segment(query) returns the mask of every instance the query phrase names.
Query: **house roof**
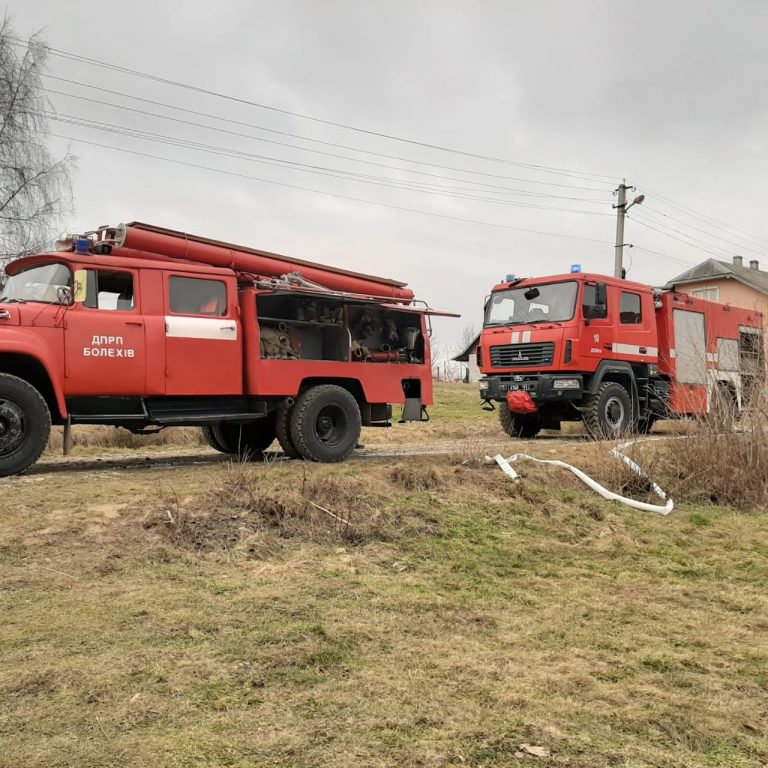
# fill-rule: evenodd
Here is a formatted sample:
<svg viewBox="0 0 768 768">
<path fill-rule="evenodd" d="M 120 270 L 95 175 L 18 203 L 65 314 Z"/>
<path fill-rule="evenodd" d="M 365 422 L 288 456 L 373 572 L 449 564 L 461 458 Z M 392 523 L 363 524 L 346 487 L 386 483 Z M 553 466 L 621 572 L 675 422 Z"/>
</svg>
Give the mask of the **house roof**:
<svg viewBox="0 0 768 768">
<path fill-rule="evenodd" d="M 768 272 L 754 269 L 715 259 L 709 259 L 679 275 L 668 282 L 665 288 L 671 289 L 675 286 L 688 283 L 722 279 L 735 279 L 747 285 L 760 292 L 768 294 Z"/>
<path fill-rule="evenodd" d="M 454 361 L 461 362 L 468 362 L 470 354 L 473 352 L 479 343 L 480 337 L 479 333 L 466 348 L 466 349 L 451 359 Z"/>
</svg>

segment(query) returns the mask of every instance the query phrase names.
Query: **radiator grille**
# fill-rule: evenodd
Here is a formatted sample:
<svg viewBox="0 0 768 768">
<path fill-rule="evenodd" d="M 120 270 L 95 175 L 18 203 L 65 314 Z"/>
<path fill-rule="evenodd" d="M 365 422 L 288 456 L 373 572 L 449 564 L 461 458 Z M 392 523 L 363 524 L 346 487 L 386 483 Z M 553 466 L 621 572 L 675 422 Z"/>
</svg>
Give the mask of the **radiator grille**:
<svg viewBox="0 0 768 768">
<path fill-rule="evenodd" d="M 554 342 L 515 344 L 492 346 L 490 350 L 491 366 L 497 368 L 532 367 L 547 366 L 552 365 L 554 356 Z"/>
</svg>

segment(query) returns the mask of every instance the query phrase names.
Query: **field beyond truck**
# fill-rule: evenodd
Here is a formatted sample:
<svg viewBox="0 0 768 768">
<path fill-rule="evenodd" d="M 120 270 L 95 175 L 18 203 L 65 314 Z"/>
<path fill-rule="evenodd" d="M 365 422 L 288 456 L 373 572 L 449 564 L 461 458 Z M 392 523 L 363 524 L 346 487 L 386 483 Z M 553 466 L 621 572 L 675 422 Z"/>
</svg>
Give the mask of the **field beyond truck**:
<svg viewBox="0 0 768 768">
<path fill-rule="evenodd" d="M 481 410 L 475 386 L 438 383 L 431 422 L 364 430 L 362 447 L 350 461 L 335 466 L 281 460 L 276 452 L 260 462 L 235 463 L 205 447 L 193 430 L 170 430 L 150 441 L 104 427 L 78 429 L 73 456 L 60 457 L 61 435 L 54 436 L 49 452 L 29 474 L 0 481 L 0 764 L 1 768 L 216 767 L 575 766 L 760 768 L 768 764 L 768 517 L 738 475 L 753 458 L 703 472 L 694 471 L 690 440 L 649 442 L 635 454 L 679 502 L 669 517 L 606 502 L 561 468 L 520 463 L 521 482 L 514 483 L 483 456 L 519 452 L 575 463 L 615 490 L 650 502 L 649 488 L 609 457 L 610 444 L 591 442 L 576 430 L 515 443 L 501 435 L 496 414 Z M 662 435 L 681 430 L 661 425 Z"/>
</svg>

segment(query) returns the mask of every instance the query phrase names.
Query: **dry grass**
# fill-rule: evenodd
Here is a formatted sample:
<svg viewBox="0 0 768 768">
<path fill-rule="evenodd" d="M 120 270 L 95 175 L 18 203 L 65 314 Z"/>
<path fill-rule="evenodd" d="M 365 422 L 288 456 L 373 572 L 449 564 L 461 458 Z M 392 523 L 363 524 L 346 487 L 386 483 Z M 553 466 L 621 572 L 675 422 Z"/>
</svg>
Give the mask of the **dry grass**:
<svg viewBox="0 0 768 768">
<path fill-rule="evenodd" d="M 509 483 L 498 469 L 447 456 L 357 460 L 329 467 L 294 462 L 170 467 L 163 463 L 144 469 L 33 475 L 7 480 L 0 502 L 0 741 L 0 765 L 16 768 L 105 768 L 109 766 L 350 768 L 354 767 L 496 768 L 537 763 L 515 754 L 523 743 L 546 746 L 554 755 L 538 763 L 571 768 L 761 768 L 768 760 L 768 651 L 765 640 L 768 624 L 768 517 L 686 500 L 670 518 L 636 512 L 602 501 L 561 470 L 526 464 L 524 482 Z M 583 463 L 597 473 L 606 453 L 577 438 L 526 445 L 536 455 Z M 350 521 L 344 530 L 310 501 Z"/>
<path fill-rule="evenodd" d="M 188 447 L 201 446 L 205 444 L 200 430 L 195 428 L 166 428 L 153 435 L 135 435 L 126 429 L 107 426 L 74 426 L 72 430 L 74 448 L 88 451 L 88 449 L 143 449 L 156 446 L 179 446 Z M 61 453 L 63 446 L 63 428 L 53 428 L 47 449 L 49 453 Z"/>
</svg>

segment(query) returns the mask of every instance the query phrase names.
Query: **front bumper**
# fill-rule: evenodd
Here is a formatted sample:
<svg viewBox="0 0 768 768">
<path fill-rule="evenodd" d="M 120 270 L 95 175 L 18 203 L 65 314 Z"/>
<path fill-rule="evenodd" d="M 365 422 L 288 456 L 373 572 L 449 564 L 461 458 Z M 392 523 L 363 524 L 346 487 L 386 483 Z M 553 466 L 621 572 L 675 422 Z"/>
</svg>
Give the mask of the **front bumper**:
<svg viewBox="0 0 768 768">
<path fill-rule="evenodd" d="M 512 392 L 526 392 L 537 406 L 555 402 L 571 402 L 580 400 L 583 396 L 584 383 L 582 374 L 570 374 L 501 374 L 484 377 L 480 382 L 480 396 L 483 401 L 491 401 L 507 402 L 507 393 Z M 556 385 L 557 381 L 562 385 L 565 381 L 569 382 L 567 389 Z"/>
</svg>

